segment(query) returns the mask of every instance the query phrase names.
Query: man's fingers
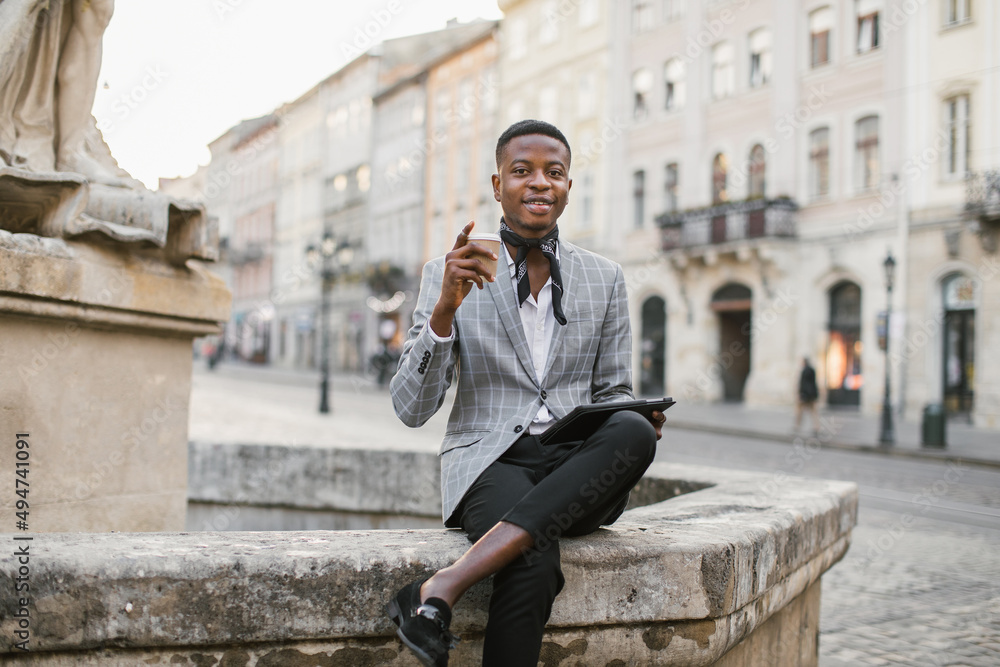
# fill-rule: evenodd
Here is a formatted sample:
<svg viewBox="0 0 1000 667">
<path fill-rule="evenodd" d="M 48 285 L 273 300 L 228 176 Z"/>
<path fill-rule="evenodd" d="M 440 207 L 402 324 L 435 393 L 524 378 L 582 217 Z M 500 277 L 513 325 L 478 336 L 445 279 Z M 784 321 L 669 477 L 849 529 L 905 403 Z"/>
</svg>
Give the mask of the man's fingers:
<svg viewBox="0 0 1000 667">
<path fill-rule="evenodd" d="M 453 275 L 458 276 L 460 271 L 468 272 L 476 276 L 471 275 L 463 276 L 470 278 L 478 276 L 489 280 L 492 276 L 487 270 L 483 262 L 475 257 L 461 256 L 449 258 L 446 263 L 446 272 L 451 270 Z M 481 250 L 488 252 L 485 248 Z"/>
<path fill-rule="evenodd" d="M 448 266 L 446 270 L 446 281 L 449 277 L 457 282 L 475 282 L 481 289 L 483 286 L 483 281 L 490 277 L 483 267 L 482 263 L 476 259 L 453 259 L 448 262 Z"/>
<path fill-rule="evenodd" d="M 469 235 L 475 224 L 474 221 L 470 221 L 457 236 L 453 250 L 456 250 L 467 244 Z"/>
</svg>

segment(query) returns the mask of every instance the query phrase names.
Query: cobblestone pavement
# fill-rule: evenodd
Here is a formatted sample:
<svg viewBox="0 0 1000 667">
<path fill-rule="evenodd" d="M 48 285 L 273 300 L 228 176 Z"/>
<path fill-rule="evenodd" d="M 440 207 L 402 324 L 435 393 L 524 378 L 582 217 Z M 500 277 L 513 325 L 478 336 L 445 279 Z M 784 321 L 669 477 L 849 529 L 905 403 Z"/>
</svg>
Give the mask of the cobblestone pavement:
<svg viewBox="0 0 1000 667">
<path fill-rule="evenodd" d="M 1000 514 L 995 509 L 1000 501 L 1000 472 L 989 470 L 836 451 L 796 451 L 794 447 L 675 429 L 667 432 L 660 456 L 672 461 L 853 480 L 859 483 L 860 497 L 859 519 L 848 555 L 824 575 L 821 614 L 820 667 L 880 665 L 995 667 L 1000 664 Z"/>
<path fill-rule="evenodd" d="M 974 526 L 916 518 L 908 528 L 902 525 L 898 512 L 863 509 L 848 556 L 824 576 L 821 618 L 820 667 L 844 667 L 857 665 L 1000 666 L 1000 533 Z"/>
</svg>

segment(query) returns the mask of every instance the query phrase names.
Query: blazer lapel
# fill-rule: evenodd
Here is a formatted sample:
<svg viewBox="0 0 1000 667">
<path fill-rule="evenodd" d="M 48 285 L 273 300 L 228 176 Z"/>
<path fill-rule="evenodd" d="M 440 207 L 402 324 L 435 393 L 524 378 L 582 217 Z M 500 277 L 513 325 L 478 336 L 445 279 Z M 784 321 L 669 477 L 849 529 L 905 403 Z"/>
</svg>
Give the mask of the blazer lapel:
<svg viewBox="0 0 1000 667">
<path fill-rule="evenodd" d="M 537 384 L 538 380 L 536 376 L 527 342 L 525 337 L 516 299 L 505 259 L 502 255 L 500 259 L 502 270 L 498 271 L 497 279 L 493 282 L 486 282 L 487 289 L 493 299 L 507 334 L 513 346 L 517 356 L 528 377 Z"/>
<path fill-rule="evenodd" d="M 570 243 L 559 242 L 559 268 L 563 284 L 562 303 L 563 311 L 569 321 L 573 318 L 575 313 L 576 277 L 577 279 L 578 261 L 574 248 Z M 567 326 L 556 322 L 542 378 L 547 376 L 556 357 L 560 350 Z"/>
</svg>

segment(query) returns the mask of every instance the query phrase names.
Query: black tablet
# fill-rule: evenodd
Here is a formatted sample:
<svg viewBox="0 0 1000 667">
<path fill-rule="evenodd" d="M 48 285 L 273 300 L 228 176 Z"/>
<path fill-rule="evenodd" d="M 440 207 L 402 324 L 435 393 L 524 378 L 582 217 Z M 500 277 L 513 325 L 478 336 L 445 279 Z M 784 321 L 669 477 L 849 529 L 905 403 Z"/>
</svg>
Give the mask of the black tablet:
<svg viewBox="0 0 1000 667">
<path fill-rule="evenodd" d="M 558 420 L 539 437 L 539 441 L 544 445 L 556 440 L 566 442 L 586 439 L 604 423 L 611 415 L 620 410 L 629 410 L 637 412 L 649 419 L 654 411 L 664 412 L 676 402 L 670 396 L 658 399 L 645 399 L 591 404 L 578 406 L 565 416 Z"/>
</svg>

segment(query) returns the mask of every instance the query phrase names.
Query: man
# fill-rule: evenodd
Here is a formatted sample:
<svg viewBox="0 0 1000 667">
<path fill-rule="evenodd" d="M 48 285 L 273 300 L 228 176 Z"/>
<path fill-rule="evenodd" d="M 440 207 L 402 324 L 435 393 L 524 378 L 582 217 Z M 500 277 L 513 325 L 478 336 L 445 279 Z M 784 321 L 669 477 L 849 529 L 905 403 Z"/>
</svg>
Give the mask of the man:
<svg viewBox="0 0 1000 667">
<path fill-rule="evenodd" d="M 814 436 L 819 434 L 819 419 L 816 404 L 819 394 L 816 378 L 815 371 L 809 362 L 808 358 L 803 358 L 802 367 L 799 380 L 797 405 L 794 430 L 798 433 L 802 420 L 803 411 L 809 411 L 812 420 Z"/>
<path fill-rule="evenodd" d="M 547 123 L 527 119 L 511 126 L 500 136 L 496 152 L 498 173 L 492 176 L 494 195 L 503 210 L 498 276 L 490 276 L 481 259 L 496 258 L 486 247 L 467 241 L 475 223 L 466 224 L 450 253 L 425 265 L 412 327 L 390 387 L 397 416 L 409 426 L 421 426 L 441 407 L 446 391 L 457 374 L 458 390 L 441 450 L 443 519 L 448 527 L 464 527 L 474 544 L 458 561 L 424 581 L 414 582 L 397 593 L 388 608 L 403 641 L 427 665 L 446 665 L 449 647 L 455 638 L 449 631 L 451 608 L 471 585 L 495 573 L 485 636 L 483 665 L 537 665 L 544 626 L 563 581 L 559 563 L 558 537 L 587 534 L 616 520 L 624 508 L 628 493 L 652 461 L 664 416 L 656 411 L 651 422 L 631 411 L 617 412 L 586 441 L 541 444 L 537 436 L 576 405 L 632 399 L 630 328 L 624 280 L 619 265 L 558 239 L 557 222 L 569 199 L 571 150 L 561 131 Z"/>
</svg>

